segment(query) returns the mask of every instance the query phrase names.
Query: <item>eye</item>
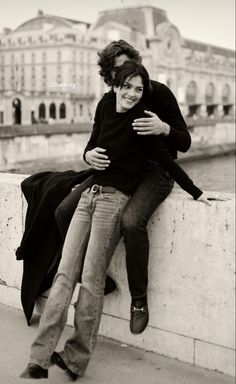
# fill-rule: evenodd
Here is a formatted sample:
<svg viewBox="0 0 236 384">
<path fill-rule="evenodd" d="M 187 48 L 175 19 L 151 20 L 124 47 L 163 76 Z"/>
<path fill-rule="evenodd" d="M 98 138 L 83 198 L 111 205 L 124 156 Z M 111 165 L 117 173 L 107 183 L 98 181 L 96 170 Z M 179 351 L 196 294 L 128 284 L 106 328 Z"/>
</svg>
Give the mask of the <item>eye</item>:
<svg viewBox="0 0 236 384">
<path fill-rule="evenodd" d="M 130 88 L 130 84 L 128 83 L 124 83 L 123 86 L 124 89 L 129 89 Z"/>
<path fill-rule="evenodd" d="M 138 90 L 136 91 L 140 93 L 143 92 L 143 88 L 140 87 L 140 88 L 135 89 Z"/>
</svg>

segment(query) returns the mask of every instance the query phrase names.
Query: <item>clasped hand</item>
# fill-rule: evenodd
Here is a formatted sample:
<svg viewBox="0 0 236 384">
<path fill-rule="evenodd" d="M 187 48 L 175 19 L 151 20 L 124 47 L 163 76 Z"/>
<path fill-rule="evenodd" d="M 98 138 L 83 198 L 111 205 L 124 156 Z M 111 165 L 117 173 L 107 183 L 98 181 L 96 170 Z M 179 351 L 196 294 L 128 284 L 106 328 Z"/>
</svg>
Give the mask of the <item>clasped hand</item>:
<svg viewBox="0 0 236 384">
<path fill-rule="evenodd" d="M 145 110 L 144 112 L 151 117 L 146 117 L 135 119 L 133 123 L 132 122 L 133 128 L 137 133 L 139 135 L 158 135 L 163 134 L 165 127 L 165 125 L 156 114 L 150 111 Z"/>
<path fill-rule="evenodd" d="M 105 154 L 106 150 L 106 149 L 98 147 L 97 147 L 90 151 L 88 151 L 86 152 L 85 157 L 86 161 L 91 165 L 91 167 L 97 170 L 104 170 L 110 165 L 110 161 L 107 155 Z"/>
</svg>

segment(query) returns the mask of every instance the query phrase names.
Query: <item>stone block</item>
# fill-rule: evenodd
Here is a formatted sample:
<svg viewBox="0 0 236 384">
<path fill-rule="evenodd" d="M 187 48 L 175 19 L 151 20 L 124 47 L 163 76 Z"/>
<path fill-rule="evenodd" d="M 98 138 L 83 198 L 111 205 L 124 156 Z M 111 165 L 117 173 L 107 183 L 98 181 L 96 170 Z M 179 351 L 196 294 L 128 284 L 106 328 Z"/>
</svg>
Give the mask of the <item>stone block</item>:
<svg viewBox="0 0 236 384">
<path fill-rule="evenodd" d="M 235 350 L 227 348 L 217 345 L 206 343 L 196 339 L 195 350 L 195 364 L 204 368 L 217 371 L 222 372 L 231 376 L 235 376 Z"/>
<path fill-rule="evenodd" d="M 8 286 L 17 287 L 21 287 L 22 267 L 22 262 L 16 261 L 15 250 L 19 245 L 22 237 L 24 225 L 23 214 L 23 201 L 20 186 L 21 181 L 26 177 L 22 175 L 0 174 L 0 242 L 1 246 L 0 253 L 0 279 L 6 282 Z"/>
</svg>

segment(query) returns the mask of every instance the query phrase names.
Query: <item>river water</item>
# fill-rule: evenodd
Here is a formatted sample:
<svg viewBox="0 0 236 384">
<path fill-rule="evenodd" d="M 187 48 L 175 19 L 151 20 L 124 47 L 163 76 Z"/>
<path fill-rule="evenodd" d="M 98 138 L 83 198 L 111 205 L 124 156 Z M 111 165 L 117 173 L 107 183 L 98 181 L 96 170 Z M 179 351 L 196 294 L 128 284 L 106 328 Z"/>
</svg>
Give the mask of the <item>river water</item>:
<svg viewBox="0 0 236 384">
<path fill-rule="evenodd" d="M 231 155 L 227 155 L 216 157 L 206 158 L 206 159 L 183 162 L 180 164 L 197 186 L 202 190 L 227 192 L 231 193 L 235 193 L 235 155 L 229 154 Z M 56 171 L 62 171 L 72 169 L 78 171 L 86 168 L 85 163 L 74 158 L 69 161 L 57 162 L 57 163 L 50 160 L 46 160 L 28 163 L 23 165 L 19 168 L 10 171 L 10 172 L 17 173 L 30 174 L 47 170 Z M 174 188 L 178 188 L 177 184 Z"/>
<path fill-rule="evenodd" d="M 235 193 L 235 156 L 231 154 L 232 155 L 209 158 L 201 160 L 195 160 L 180 164 L 190 177 L 199 188 L 207 191 L 222 191 L 224 192 Z"/>
</svg>

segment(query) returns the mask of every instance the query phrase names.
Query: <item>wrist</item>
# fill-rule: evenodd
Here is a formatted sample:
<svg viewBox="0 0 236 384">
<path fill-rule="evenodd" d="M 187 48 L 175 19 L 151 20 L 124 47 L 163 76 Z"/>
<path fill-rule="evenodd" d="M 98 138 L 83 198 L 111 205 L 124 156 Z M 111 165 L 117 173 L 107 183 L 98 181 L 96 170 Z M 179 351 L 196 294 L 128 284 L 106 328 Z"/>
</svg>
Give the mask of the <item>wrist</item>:
<svg viewBox="0 0 236 384">
<path fill-rule="evenodd" d="M 168 136 L 170 132 L 170 126 L 166 123 L 164 121 L 163 126 L 163 134 L 164 136 Z"/>
</svg>

